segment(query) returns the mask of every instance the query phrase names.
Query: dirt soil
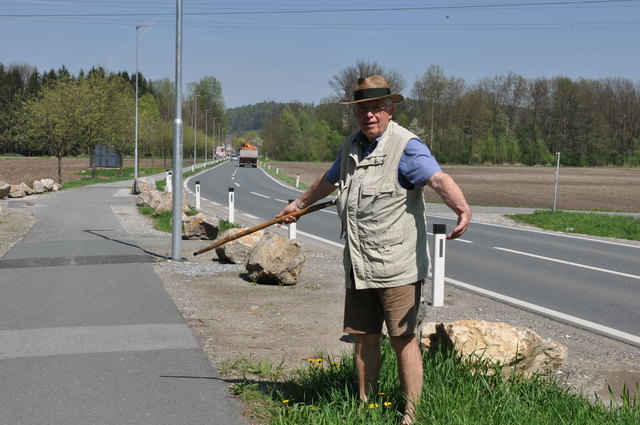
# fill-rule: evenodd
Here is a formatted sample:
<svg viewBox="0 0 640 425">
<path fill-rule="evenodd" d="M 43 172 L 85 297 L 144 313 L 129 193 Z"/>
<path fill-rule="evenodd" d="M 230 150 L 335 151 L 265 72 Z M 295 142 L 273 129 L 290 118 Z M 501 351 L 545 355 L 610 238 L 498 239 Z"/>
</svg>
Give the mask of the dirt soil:
<svg viewBox="0 0 640 425">
<path fill-rule="evenodd" d="M 0 157 L 0 181 L 4 181 L 10 184 L 19 184 L 23 182 L 30 186 L 33 181 L 48 178 L 58 182 L 58 160 L 55 158 L 33 158 L 21 157 L 17 158 L 9 157 Z M 62 158 L 62 176 L 63 182 L 79 179 L 90 175 L 89 158 Z M 163 160 L 154 160 L 144 159 L 139 161 L 139 167 L 144 168 L 164 168 L 165 164 Z M 133 160 L 124 159 L 124 167 L 133 167 Z M 78 175 L 74 174 L 84 170 L 87 173 L 83 175 Z M 170 167 L 171 161 L 167 160 L 167 168 Z"/>
<path fill-rule="evenodd" d="M 555 173 L 555 167 L 506 167 L 470 166 L 442 166 L 443 170 L 452 176 L 461 188 L 471 205 L 485 205 L 542 208 L 550 209 L 553 205 Z M 640 212 L 640 169 L 594 168 L 573 168 L 561 167 L 558 180 L 557 208 L 576 210 L 609 210 L 631 212 Z M 326 163 L 304 163 L 270 162 L 271 167 L 278 168 L 280 172 L 292 176 L 300 175 L 300 181 L 309 184 L 330 166 Z M 440 200 L 434 192 L 428 188 L 424 190 L 426 199 L 432 201 Z"/>
</svg>

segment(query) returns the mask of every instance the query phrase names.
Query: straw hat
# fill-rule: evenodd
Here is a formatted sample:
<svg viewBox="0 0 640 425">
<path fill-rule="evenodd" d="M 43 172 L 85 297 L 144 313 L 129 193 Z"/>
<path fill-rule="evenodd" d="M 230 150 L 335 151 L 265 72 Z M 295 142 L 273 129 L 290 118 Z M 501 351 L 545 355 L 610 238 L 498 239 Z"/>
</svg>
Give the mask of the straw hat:
<svg viewBox="0 0 640 425">
<path fill-rule="evenodd" d="M 359 78 L 353 93 L 353 100 L 341 102 L 341 104 L 346 105 L 385 98 L 391 98 L 394 103 L 400 102 L 404 99 L 402 95 L 398 94 L 392 94 L 386 79 L 380 75 L 375 75 L 364 78 Z"/>
</svg>

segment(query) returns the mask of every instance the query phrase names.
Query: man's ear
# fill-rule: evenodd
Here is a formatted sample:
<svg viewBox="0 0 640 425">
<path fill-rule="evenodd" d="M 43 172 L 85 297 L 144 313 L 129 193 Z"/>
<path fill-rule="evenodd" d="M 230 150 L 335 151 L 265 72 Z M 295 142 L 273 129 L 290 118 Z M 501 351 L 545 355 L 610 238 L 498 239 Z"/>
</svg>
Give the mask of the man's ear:
<svg viewBox="0 0 640 425">
<path fill-rule="evenodd" d="M 390 119 L 391 117 L 392 119 L 395 114 L 395 104 L 391 103 L 387 109 L 388 113 L 390 115 Z"/>
</svg>

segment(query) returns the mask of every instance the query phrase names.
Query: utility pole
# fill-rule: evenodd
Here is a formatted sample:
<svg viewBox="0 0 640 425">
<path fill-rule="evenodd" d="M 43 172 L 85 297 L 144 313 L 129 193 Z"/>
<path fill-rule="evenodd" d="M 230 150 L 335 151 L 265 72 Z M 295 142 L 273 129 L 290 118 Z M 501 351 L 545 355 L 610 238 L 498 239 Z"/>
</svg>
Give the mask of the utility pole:
<svg viewBox="0 0 640 425">
<path fill-rule="evenodd" d="M 182 194 L 183 140 L 182 105 L 181 99 L 182 75 L 182 64 L 183 0 L 176 0 L 176 56 L 175 79 L 175 110 L 172 163 L 173 168 L 172 189 L 173 194 L 172 203 L 172 259 L 177 261 L 182 260 L 181 248 L 182 230 Z"/>
<path fill-rule="evenodd" d="M 196 149 L 197 127 L 197 98 L 201 96 L 198 94 L 194 94 L 194 140 L 193 161 L 193 165 L 195 170 L 196 162 Z"/>
<path fill-rule="evenodd" d="M 211 111 L 209 110 L 205 110 L 205 143 L 204 160 L 205 166 L 207 162 L 207 155 L 208 135 L 208 113 Z"/>
<path fill-rule="evenodd" d="M 135 51 L 136 55 L 135 62 L 136 73 L 135 86 L 135 127 L 134 150 L 134 179 L 138 178 L 138 116 L 139 93 L 138 84 L 138 55 L 139 33 L 139 28 L 145 27 L 149 27 L 149 25 L 144 24 L 136 25 L 136 47 Z"/>
</svg>

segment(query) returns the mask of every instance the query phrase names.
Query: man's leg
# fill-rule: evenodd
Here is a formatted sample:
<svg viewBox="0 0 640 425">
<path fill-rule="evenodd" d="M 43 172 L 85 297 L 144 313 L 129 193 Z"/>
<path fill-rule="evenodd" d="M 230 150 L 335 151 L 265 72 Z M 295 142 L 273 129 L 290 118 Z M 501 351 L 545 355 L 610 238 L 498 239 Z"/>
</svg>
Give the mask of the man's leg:
<svg viewBox="0 0 640 425">
<path fill-rule="evenodd" d="M 358 376 L 359 393 L 361 401 L 367 401 L 369 396 L 375 392 L 377 388 L 377 381 L 379 376 L 381 365 L 380 334 L 354 334 L 355 344 L 355 363 Z"/>
<path fill-rule="evenodd" d="M 391 336 L 390 340 L 396 354 L 401 387 L 406 398 L 407 402 L 403 424 L 411 424 L 415 419 L 415 408 L 419 401 L 421 395 L 423 383 L 423 367 L 421 351 L 415 335 L 404 335 L 402 336 Z"/>
</svg>

